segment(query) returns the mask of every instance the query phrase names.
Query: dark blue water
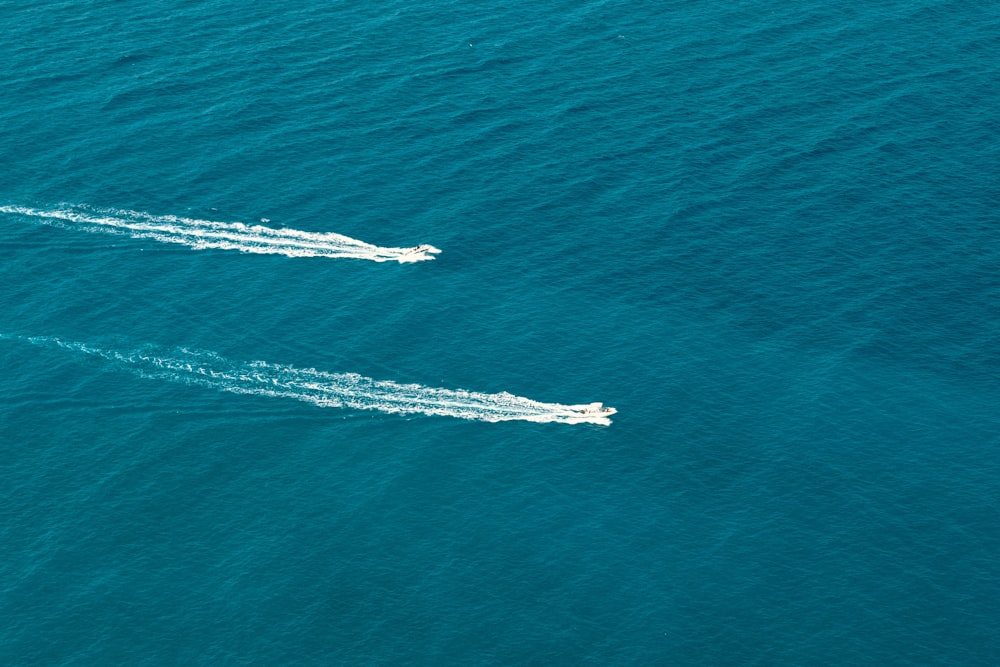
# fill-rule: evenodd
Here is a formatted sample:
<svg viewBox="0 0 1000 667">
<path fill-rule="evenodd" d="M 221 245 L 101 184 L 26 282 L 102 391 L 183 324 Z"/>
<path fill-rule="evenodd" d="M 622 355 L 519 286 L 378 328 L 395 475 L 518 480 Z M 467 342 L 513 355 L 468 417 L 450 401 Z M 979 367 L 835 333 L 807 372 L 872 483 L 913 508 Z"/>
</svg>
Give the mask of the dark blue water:
<svg viewBox="0 0 1000 667">
<path fill-rule="evenodd" d="M 1000 661 L 1000 346 L 999 89 L 1000 5 L 985 2 L 717 3 L 356 4 L 213 0 L 138 4 L 107 1 L 7 3 L 0 11 L 0 660 L 5 664 L 995 664 Z"/>
</svg>

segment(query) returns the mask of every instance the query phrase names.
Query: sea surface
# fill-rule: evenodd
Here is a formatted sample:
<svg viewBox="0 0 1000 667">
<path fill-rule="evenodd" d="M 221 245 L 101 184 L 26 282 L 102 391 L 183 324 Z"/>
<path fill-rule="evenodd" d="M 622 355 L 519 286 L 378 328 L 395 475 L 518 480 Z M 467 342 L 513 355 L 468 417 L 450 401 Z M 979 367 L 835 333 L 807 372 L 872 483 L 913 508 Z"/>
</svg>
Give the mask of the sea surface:
<svg viewBox="0 0 1000 667">
<path fill-rule="evenodd" d="M 1000 3 L 927 0 L 868 2 L 397 2 L 27 0 L 0 4 L 0 664 L 9 665 L 1000 665 Z"/>
</svg>

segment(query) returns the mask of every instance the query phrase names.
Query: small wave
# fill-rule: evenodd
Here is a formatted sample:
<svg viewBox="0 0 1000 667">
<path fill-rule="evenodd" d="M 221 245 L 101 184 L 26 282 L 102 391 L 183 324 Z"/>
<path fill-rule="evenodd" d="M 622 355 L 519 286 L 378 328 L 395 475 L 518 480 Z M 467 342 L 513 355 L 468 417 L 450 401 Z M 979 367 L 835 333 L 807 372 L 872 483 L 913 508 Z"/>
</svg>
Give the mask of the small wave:
<svg viewBox="0 0 1000 667">
<path fill-rule="evenodd" d="M 84 206 L 69 206 L 47 209 L 8 205 L 0 205 L 0 213 L 26 217 L 46 224 L 77 228 L 89 232 L 125 234 L 133 238 L 185 245 L 197 249 L 219 249 L 261 254 L 279 254 L 291 257 L 316 257 L 361 259 L 378 262 L 394 261 L 408 263 L 434 259 L 441 250 L 427 244 L 404 248 L 381 247 L 331 232 L 313 232 L 238 222 L 220 222 L 118 209 L 101 209 Z"/>
<path fill-rule="evenodd" d="M 0 339 L 18 339 L 42 346 L 53 346 L 102 358 L 139 376 L 207 387 L 234 393 L 295 399 L 325 408 L 348 408 L 377 411 L 392 414 L 419 414 L 488 422 L 514 421 L 551 422 L 571 424 L 586 423 L 609 425 L 616 410 L 598 403 L 568 405 L 541 402 L 504 392 L 490 394 L 457 389 L 438 388 L 369 378 L 355 373 L 333 373 L 259 361 L 242 362 L 230 360 L 211 352 L 181 348 L 171 349 L 149 346 L 132 349 L 106 349 L 52 337 L 24 337 L 0 334 Z"/>
</svg>

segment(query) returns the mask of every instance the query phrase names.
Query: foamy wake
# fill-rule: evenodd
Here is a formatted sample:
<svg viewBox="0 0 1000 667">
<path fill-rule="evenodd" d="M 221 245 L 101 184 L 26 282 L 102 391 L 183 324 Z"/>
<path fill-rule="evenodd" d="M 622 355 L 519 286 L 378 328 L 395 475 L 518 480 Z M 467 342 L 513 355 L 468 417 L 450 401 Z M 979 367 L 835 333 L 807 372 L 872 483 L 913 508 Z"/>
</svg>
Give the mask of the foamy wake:
<svg viewBox="0 0 1000 667">
<path fill-rule="evenodd" d="M 378 411 L 384 413 L 433 415 L 488 422 L 513 421 L 608 424 L 616 410 L 598 403 L 571 405 L 541 402 L 503 392 L 491 394 L 371 379 L 354 373 L 332 373 L 260 361 L 242 362 L 229 360 L 214 353 L 183 348 L 169 349 L 147 346 L 132 350 L 104 349 L 51 337 L 23 337 L 0 335 L 0 338 L 17 338 L 37 345 L 58 347 L 102 358 L 139 376 L 208 387 L 234 393 L 295 399 L 326 408 L 349 408 Z"/>
<path fill-rule="evenodd" d="M 196 249 L 220 249 L 262 254 L 280 254 L 292 257 L 318 257 L 363 259 L 377 262 L 394 261 L 405 263 L 430 260 L 441 251 L 433 246 L 425 244 L 407 248 L 381 247 L 338 234 L 326 232 L 311 232 L 286 228 L 273 228 L 261 225 L 248 225 L 241 222 L 219 222 L 168 215 L 156 215 L 132 210 L 102 209 L 76 205 L 50 209 L 41 209 L 0 204 L 0 213 L 22 216 L 46 224 L 77 228 L 89 232 L 125 234 L 133 238 L 147 238 L 166 243 L 182 244 Z"/>
</svg>

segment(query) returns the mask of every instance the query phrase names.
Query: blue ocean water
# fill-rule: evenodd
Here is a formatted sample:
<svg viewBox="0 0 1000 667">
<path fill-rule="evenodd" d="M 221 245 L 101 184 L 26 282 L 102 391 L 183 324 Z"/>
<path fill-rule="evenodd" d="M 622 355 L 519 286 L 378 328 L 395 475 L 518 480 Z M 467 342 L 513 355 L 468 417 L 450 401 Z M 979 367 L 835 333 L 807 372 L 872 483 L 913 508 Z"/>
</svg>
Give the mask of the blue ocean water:
<svg viewBox="0 0 1000 667">
<path fill-rule="evenodd" d="M 1000 663 L 1000 318 L 999 119 L 1000 4 L 919 0 L 872 3 L 494 3 L 116 2 L 52 1 L 0 6 L 0 544 L 0 660 L 5 664 L 988 664 Z M 617 414 L 585 412 L 592 401 L 616 408 Z M 406 254 L 425 243 L 441 254 Z"/>
</svg>

